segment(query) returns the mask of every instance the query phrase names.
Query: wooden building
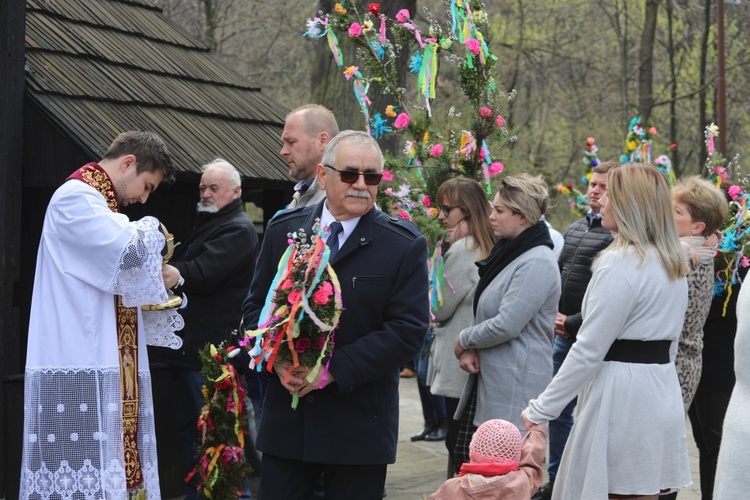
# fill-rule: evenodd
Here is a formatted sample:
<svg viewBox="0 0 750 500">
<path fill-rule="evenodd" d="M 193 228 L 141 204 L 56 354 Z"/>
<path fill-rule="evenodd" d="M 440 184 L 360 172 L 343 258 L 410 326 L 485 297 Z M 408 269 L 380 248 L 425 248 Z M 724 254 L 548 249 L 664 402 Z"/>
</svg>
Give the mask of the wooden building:
<svg viewBox="0 0 750 500">
<path fill-rule="evenodd" d="M 260 89 L 211 54 L 209 49 L 172 22 L 149 0 L 3 0 L 0 4 L 0 184 L 0 374 L 0 498 L 17 498 L 23 419 L 23 373 L 30 302 L 38 243 L 46 206 L 54 190 L 80 165 L 101 159 L 112 140 L 123 130 L 151 130 L 166 140 L 178 170 L 176 184 L 158 189 L 144 206 L 127 207 L 129 216 L 156 215 L 179 240 L 188 234 L 194 223 L 201 166 L 219 156 L 228 160 L 242 172 L 243 199 L 263 209 L 263 220 L 256 221 L 260 230 L 268 219 L 291 199 L 292 187 L 286 164 L 278 154 L 286 109 L 260 93 Z M 164 497 L 176 496 L 181 485 L 177 442 L 170 442 L 169 422 L 156 422 L 159 435 L 160 472 Z M 154 399 L 164 406 L 169 402 L 168 388 L 154 384 Z"/>
</svg>

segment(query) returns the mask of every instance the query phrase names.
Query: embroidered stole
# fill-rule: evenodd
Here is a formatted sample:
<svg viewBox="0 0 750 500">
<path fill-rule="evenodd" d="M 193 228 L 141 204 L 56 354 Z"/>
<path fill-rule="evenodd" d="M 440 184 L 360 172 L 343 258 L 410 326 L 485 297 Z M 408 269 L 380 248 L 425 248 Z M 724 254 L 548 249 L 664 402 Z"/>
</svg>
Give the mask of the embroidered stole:
<svg viewBox="0 0 750 500">
<path fill-rule="evenodd" d="M 143 489 L 139 488 L 143 483 L 143 479 L 137 441 L 139 406 L 137 308 L 130 308 L 123 306 L 121 296 L 115 295 L 114 302 L 116 316 L 119 356 L 121 396 L 121 412 L 124 446 L 124 460 L 128 498 L 140 498 L 143 494 Z M 108 207 L 114 212 L 119 213 L 119 206 L 114 187 L 108 175 L 97 163 L 91 162 L 82 167 L 69 176 L 68 180 L 73 179 L 81 181 L 99 191 L 106 199 Z"/>
</svg>

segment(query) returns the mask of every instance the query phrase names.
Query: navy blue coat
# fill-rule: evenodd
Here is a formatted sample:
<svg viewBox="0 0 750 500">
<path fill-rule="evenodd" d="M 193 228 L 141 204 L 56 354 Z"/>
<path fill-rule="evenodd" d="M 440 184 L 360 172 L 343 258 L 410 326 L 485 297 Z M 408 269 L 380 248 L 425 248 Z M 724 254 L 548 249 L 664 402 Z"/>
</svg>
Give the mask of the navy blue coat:
<svg viewBox="0 0 750 500">
<path fill-rule="evenodd" d="M 277 457 L 315 463 L 373 465 L 395 463 L 399 418 L 399 369 L 419 352 L 429 323 L 429 317 L 426 239 L 412 223 L 388 216 L 374 207 L 363 216 L 332 262 L 341 284 L 344 310 L 335 334 L 335 347 L 329 368 L 335 381 L 321 390 L 316 390 L 301 399 L 297 410 L 291 408 L 291 397 L 275 374 L 270 377 L 256 447 L 263 452 Z M 282 212 L 272 219 L 266 230 L 250 293 L 242 308 L 247 328 L 255 328 L 280 259 L 288 244 L 288 233 L 304 228 L 309 236 L 316 218 L 322 213 L 323 201 L 313 206 Z"/>
</svg>

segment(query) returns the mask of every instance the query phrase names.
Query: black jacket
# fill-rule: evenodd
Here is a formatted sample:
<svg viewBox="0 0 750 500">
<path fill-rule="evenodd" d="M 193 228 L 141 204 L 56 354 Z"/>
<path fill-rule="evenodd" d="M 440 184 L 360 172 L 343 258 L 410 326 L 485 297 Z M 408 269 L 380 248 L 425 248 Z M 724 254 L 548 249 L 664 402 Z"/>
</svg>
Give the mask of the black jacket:
<svg viewBox="0 0 750 500">
<path fill-rule="evenodd" d="M 564 235 L 565 243 L 559 259 L 562 290 L 558 311 L 568 316 L 565 322 L 565 329 L 574 339 L 582 323 L 581 311 L 582 303 L 585 293 L 592 275 L 591 267 L 593 261 L 598 254 L 612 242 L 613 238 L 610 231 L 601 226 L 601 219 L 597 218 L 591 220 L 591 228 L 586 217 L 573 223 Z"/>
<path fill-rule="evenodd" d="M 428 328 L 429 314 L 426 240 L 411 222 L 389 216 L 373 207 L 360 220 L 331 263 L 339 279 L 344 309 L 335 333 L 335 346 L 329 366 L 335 382 L 300 399 L 297 410 L 291 408 L 291 395 L 282 386 L 276 373 L 270 376 L 257 443 L 258 450 L 276 457 L 308 462 L 359 465 L 387 464 L 395 462 L 399 420 L 399 368 L 418 353 Z M 250 294 L 243 306 L 247 328 L 255 328 L 282 255 L 288 246 L 288 233 L 304 228 L 309 235 L 315 219 L 320 217 L 324 201 L 315 205 L 279 213 L 267 226 Z"/>
<path fill-rule="evenodd" d="M 184 340 L 182 348 L 175 350 L 163 348 L 152 348 L 149 353 L 153 359 L 174 365 L 199 370 L 201 366 L 198 351 L 207 342 L 217 344 L 229 337 L 231 332 L 239 328 L 242 303 L 249 289 L 256 262 L 258 247 L 258 237 L 254 225 L 244 212 L 242 202 L 238 198 L 215 213 L 199 213 L 198 223 L 188 238 L 176 247 L 174 255 L 169 263 L 179 270 L 186 283 L 175 292 L 187 295 L 187 307 L 180 311 L 186 324 L 183 330 L 177 332 Z"/>
</svg>

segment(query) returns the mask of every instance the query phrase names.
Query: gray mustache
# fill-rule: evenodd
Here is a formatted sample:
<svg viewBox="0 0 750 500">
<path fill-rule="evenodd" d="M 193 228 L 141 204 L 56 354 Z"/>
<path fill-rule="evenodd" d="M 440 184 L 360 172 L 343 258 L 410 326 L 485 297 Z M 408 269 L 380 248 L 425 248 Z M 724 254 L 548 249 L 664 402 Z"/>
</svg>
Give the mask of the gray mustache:
<svg viewBox="0 0 750 500">
<path fill-rule="evenodd" d="M 363 191 L 351 189 L 346 192 L 346 196 L 349 197 L 359 197 L 361 198 L 370 199 L 370 193 L 367 191 Z"/>
</svg>

